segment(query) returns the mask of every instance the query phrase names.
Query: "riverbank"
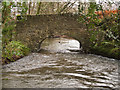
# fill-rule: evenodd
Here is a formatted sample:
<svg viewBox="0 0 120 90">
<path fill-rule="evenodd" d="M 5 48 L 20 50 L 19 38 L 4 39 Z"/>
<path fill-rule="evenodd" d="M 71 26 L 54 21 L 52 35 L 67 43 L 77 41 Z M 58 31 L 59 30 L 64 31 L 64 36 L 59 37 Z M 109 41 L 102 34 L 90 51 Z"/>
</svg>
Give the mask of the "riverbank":
<svg viewBox="0 0 120 90">
<path fill-rule="evenodd" d="M 100 55 L 104 56 L 105 57 L 116 59 L 120 60 L 120 48 L 114 48 L 110 47 L 98 46 L 100 47 L 95 47 L 91 48 L 90 52 L 93 54 Z"/>
<path fill-rule="evenodd" d="M 80 45 L 78 41 L 73 39 L 74 38 L 70 38 L 62 37 L 61 38 L 59 37 L 55 38 L 51 38 L 47 39 L 42 43 L 41 50 L 42 50 L 46 51 L 44 52 L 49 51 L 57 53 L 61 52 L 62 53 L 73 53 L 75 52 L 81 54 L 86 54 L 88 53 L 81 50 L 79 50 Z M 95 46 L 90 49 L 90 53 L 92 54 L 99 55 L 106 57 L 115 59 L 120 60 L 120 48 L 115 48 L 111 45 L 107 46 L 103 45 L 105 46 L 98 46 L 100 47 L 96 46 L 95 48 Z M 14 57 L 14 60 L 11 60 L 7 58 L 8 59 L 2 58 L 2 65 L 8 64 L 12 62 L 14 62 L 24 57 L 25 56 L 18 56 Z"/>
</svg>

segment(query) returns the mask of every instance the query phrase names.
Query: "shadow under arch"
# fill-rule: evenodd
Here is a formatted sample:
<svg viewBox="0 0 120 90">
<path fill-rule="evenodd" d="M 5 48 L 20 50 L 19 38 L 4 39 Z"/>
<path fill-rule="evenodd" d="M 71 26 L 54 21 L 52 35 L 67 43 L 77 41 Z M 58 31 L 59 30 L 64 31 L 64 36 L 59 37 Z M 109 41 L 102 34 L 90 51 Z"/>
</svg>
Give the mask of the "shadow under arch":
<svg viewBox="0 0 120 90">
<path fill-rule="evenodd" d="M 80 45 L 78 46 L 80 46 L 79 49 L 80 52 L 83 52 L 82 47 L 82 42 L 74 37 L 73 37 L 66 35 L 50 35 L 44 38 L 39 42 L 37 52 L 39 53 L 41 50 L 41 45 L 43 42 L 44 41 L 48 38 L 66 38 L 73 39 L 78 41 Z"/>
</svg>

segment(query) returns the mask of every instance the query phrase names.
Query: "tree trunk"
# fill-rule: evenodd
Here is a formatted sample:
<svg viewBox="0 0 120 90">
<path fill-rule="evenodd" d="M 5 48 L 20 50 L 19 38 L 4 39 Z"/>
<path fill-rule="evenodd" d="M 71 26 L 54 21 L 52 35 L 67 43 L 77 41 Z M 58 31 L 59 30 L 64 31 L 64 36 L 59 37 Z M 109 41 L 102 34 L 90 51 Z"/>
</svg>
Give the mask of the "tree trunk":
<svg viewBox="0 0 120 90">
<path fill-rule="evenodd" d="M 41 3 L 42 2 L 39 2 L 37 12 L 36 14 L 38 15 L 40 13 Z"/>
<path fill-rule="evenodd" d="M 80 7 L 80 3 L 79 1 L 78 8 L 78 14 L 80 15 L 81 10 Z"/>
<path fill-rule="evenodd" d="M 30 14 L 31 10 L 30 12 L 31 6 L 31 0 L 30 0 L 29 5 L 29 10 L 28 14 L 30 15 Z"/>
<path fill-rule="evenodd" d="M 57 6 L 57 12 L 55 13 L 59 12 L 60 7 L 60 3 L 58 1 Z"/>
<path fill-rule="evenodd" d="M 31 9 L 31 14 L 34 14 L 35 4 L 35 2 L 31 2 L 33 3 L 32 11 Z"/>
</svg>

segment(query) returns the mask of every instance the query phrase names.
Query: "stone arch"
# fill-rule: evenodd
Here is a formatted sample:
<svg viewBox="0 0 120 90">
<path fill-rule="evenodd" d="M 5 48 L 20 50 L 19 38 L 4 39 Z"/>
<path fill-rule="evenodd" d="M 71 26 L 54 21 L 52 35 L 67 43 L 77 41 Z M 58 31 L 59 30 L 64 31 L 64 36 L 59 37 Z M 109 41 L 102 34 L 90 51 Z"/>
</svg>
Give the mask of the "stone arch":
<svg viewBox="0 0 120 90">
<path fill-rule="evenodd" d="M 15 37 L 15 40 L 19 40 L 20 41 L 24 44 L 28 46 L 31 50 L 31 52 L 36 52 L 38 48 L 39 43 L 41 42 L 47 37 L 54 35 L 66 35 L 73 38 L 77 40 L 81 43 L 82 43 L 82 46 L 83 50 L 88 49 L 89 47 L 89 35 L 86 29 L 84 24 L 79 23 L 77 19 L 80 17 L 78 15 L 68 14 L 52 14 L 50 15 L 43 15 L 27 16 L 27 20 L 23 22 L 19 21 L 17 21 L 17 25 L 15 30 L 16 34 L 14 37 Z"/>
</svg>

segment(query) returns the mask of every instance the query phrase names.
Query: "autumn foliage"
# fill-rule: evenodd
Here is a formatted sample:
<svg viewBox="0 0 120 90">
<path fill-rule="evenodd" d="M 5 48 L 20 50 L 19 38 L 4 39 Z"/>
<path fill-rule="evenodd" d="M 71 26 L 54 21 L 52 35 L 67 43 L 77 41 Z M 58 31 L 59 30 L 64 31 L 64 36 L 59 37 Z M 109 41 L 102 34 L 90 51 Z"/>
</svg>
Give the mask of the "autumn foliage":
<svg viewBox="0 0 120 90">
<path fill-rule="evenodd" d="M 110 16 L 114 14 L 118 14 L 119 13 L 120 15 L 120 10 L 106 10 L 102 11 L 96 11 L 95 14 L 97 14 L 99 17 L 99 19 L 102 19 L 103 17 Z"/>
</svg>

